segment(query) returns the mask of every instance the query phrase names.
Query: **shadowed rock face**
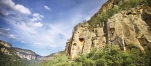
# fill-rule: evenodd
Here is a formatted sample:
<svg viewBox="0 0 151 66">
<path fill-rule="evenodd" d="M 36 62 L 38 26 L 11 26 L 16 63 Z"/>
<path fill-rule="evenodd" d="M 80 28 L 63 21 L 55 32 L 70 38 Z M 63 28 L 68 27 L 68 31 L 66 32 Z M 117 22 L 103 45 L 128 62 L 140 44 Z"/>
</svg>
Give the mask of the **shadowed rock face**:
<svg viewBox="0 0 151 66">
<path fill-rule="evenodd" d="M 143 18 L 145 17 L 141 15 L 147 14 L 151 16 L 151 14 L 148 14 L 145 10 L 141 13 L 140 11 L 141 7 L 137 7 L 135 8 L 131 8 L 130 10 L 126 10 L 116 14 L 110 18 L 108 19 L 107 24 L 107 31 L 108 35 L 105 37 L 108 38 L 108 43 L 112 45 L 113 44 L 118 44 L 122 50 L 123 49 L 125 52 L 127 47 L 128 48 L 131 44 L 133 44 L 138 48 L 143 51 L 144 51 L 145 46 L 146 47 L 148 48 L 150 47 L 146 45 L 150 45 L 151 41 L 151 31 L 148 29 L 150 29 L 149 25 L 148 20 L 144 20 Z M 131 12 L 131 14 L 126 14 L 130 12 Z M 114 31 L 113 31 L 110 29 L 114 29 Z M 151 21 L 151 20 L 149 21 L 150 23 Z"/>
<path fill-rule="evenodd" d="M 70 39 L 68 43 L 67 41 L 66 52 L 66 54 L 70 56 L 71 56 L 72 59 L 76 57 L 77 57 L 82 54 L 89 53 L 92 48 L 95 47 L 101 49 L 107 44 L 111 47 L 115 45 L 118 45 L 121 50 L 125 51 L 129 50 L 130 46 L 132 46 L 132 45 L 138 48 L 142 51 L 144 52 L 144 49 L 151 49 L 151 8 L 149 7 L 143 8 L 145 7 L 139 6 L 138 7 L 132 8 L 128 10 L 124 10 L 116 14 L 115 14 L 106 21 L 108 22 L 100 22 L 100 24 L 96 24 L 98 25 L 94 28 L 93 27 L 93 31 L 90 31 L 89 28 L 90 25 L 87 22 L 77 25 L 75 31 L 74 30 L 73 35 Z M 107 9 L 109 3 L 111 6 L 111 2 L 113 7 L 114 6 L 112 0 L 110 0 L 104 5 L 103 5 L 101 9 L 98 13 L 101 12 L 105 12 Z M 123 0 L 124 3 L 125 0 Z"/>
<path fill-rule="evenodd" d="M 11 55 L 15 53 L 10 51 L 10 50 L 12 47 L 12 45 L 10 43 L 0 40 L 0 51 L 5 54 L 10 55 Z"/>
<path fill-rule="evenodd" d="M 72 37 L 68 43 L 67 44 L 66 51 L 67 55 L 71 55 L 71 58 L 73 58 L 80 55 L 85 53 L 89 53 L 92 47 L 102 48 L 106 42 L 105 37 L 102 35 L 104 35 L 103 30 L 103 28 L 101 27 L 94 28 L 95 32 L 90 32 L 88 28 L 89 24 L 88 26 L 88 23 L 83 23 L 85 24 L 81 24 L 76 27 L 77 28 L 74 32 Z"/>
<path fill-rule="evenodd" d="M 9 43 L 1 40 L 0 39 L 0 44 L 4 46 L 9 48 L 13 46 Z"/>
</svg>

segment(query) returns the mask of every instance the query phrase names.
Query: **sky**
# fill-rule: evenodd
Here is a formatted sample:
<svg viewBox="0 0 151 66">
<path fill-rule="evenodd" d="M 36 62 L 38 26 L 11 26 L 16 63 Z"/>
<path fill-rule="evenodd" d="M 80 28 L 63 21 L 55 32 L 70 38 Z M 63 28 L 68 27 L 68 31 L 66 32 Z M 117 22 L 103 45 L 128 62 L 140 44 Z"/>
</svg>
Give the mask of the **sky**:
<svg viewBox="0 0 151 66">
<path fill-rule="evenodd" d="M 71 38 L 74 26 L 79 23 L 85 21 L 83 20 L 88 20 L 101 8 L 102 4 L 106 2 L 108 0 L 0 0 L 0 40 L 3 40 L 12 44 L 13 47 L 17 47 L 25 49 L 28 49 L 33 51 L 40 55 L 45 56 L 46 56 L 52 53 L 65 50 L 66 42 Z"/>
</svg>

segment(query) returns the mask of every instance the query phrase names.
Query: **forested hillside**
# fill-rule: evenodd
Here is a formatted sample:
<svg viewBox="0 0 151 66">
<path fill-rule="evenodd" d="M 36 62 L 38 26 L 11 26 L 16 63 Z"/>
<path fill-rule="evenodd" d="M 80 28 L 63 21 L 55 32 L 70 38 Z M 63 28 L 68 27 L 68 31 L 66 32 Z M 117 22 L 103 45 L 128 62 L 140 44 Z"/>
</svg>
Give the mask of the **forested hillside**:
<svg viewBox="0 0 151 66">
<path fill-rule="evenodd" d="M 19 58 L 16 54 L 15 56 L 16 52 L 15 54 L 15 49 L 6 47 L 0 44 L 1 51 L 3 47 L 4 48 L 10 51 L 11 52 L 10 55 L 3 53 L 5 52 L 0 51 L 0 66 L 26 66 L 24 62 L 23 62 L 21 58 Z"/>
</svg>

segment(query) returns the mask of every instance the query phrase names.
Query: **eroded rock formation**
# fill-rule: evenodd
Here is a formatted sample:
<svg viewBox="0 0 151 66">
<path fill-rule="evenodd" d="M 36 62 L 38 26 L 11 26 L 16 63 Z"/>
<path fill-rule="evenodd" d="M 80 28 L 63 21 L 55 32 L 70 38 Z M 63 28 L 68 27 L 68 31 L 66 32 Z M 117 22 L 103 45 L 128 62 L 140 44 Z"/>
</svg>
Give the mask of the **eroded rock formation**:
<svg viewBox="0 0 151 66">
<path fill-rule="evenodd" d="M 0 51 L 5 54 L 10 55 L 15 54 L 9 50 L 12 48 L 12 45 L 7 42 L 0 40 Z"/>
<path fill-rule="evenodd" d="M 94 29 L 93 27 L 93 31 L 89 30 L 90 25 L 89 24 L 88 22 L 82 23 L 78 25 L 75 28 L 75 32 L 74 30 L 73 35 L 67 44 L 66 49 L 66 54 L 70 56 L 71 56 L 72 59 L 76 57 L 77 57 L 82 54 L 89 53 L 90 51 L 93 47 L 101 49 L 107 44 L 112 48 L 112 46 L 117 45 L 121 48 L 121 50 L 125 51 L 129 50 L 130 46 L 134 46 L 141 50 L 143 53 L 144 51 L 144 49 L 151 49 L 151 8 L 149 7 L 144 7 L 140 5 L 140 6 L 133 8 L 128 9 L 130 10 L 124 10 L 115 14 L 111 17 L 105 22 L 100 22 Z M 108 11 L 107 7 L 112 8 L 111 6 L 114 6 L 112 0 L 110 0 L 104 5 L 103 5 L 101 9 L 98 13 L 100 12 L 101 13 L 106 11 L 107 9 Z M 122 2 L 118 3 L 121 4 L 121 3 Z M 126 0 L 122 0 L 124 1 Z M 111 2 L 112 4 L 110 4 Z M 110 5 L 107 5 L 108 4 Z"/>
<path fill-rule="evenodd" d="M 0 44 L 4 46 L 9 48 L 13 46 L 9 43 L 1 40 L 0 39 Z"/>
</svg>

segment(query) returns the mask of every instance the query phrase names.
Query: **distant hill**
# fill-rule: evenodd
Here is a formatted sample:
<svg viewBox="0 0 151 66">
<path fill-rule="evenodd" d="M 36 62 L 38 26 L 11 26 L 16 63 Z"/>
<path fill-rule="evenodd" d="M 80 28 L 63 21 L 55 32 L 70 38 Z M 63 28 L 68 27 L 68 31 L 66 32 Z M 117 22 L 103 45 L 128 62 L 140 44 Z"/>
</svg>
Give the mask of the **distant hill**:
<svg viewBox="0 0 151 66">
<path fill-rule="evenodd" d="M 22 58 L 19 58 L 16 54 L 17 51 L 11 46 L 12 45 L 7 42 L 0 40 L 0 66 L 26 66 L 25 63 L 20 59 Z"/>
<path fill-rule="evenodd" d="M 41 56 L 30 50 L 26 49 L 25 49 L 14 47 L 8 42 L 6 42 L 2 40 L 0 40 L 0 66 L 41 66 L 43 62 L 50 60 L 52 60 L 54 56 L 56 56 L 58 54 L 64 52 L 62 51 L 56 53 L 53 53 L 47 56 Z"/>
</svg>

